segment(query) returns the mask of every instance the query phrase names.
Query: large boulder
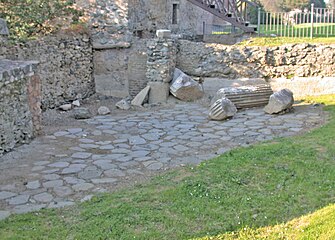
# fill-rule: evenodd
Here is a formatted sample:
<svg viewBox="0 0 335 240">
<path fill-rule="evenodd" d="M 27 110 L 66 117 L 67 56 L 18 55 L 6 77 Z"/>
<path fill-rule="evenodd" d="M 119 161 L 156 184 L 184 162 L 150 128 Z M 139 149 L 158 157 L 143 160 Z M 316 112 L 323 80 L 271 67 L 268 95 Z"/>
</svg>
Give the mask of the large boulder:
<svg viewBox="0 0 335 240">
<path fill-rule="evenodd" d="M 223 99 L 219 99 L 211 105 L 209 114 L 209 118 L 213 120 L 224 120 L 228 118 L 232 117 L 237 113 L 237 109 L 233 103 L 227 98 L 221 98 Z"/>
<path fill-rule="evenodd" d="M 170 86 L 170 91 L 172 95 L 179 99 L 183 101 L 193 101 L 202 98 L 204 94 L 203 90 L 200 84 L 187 75 L 177 68 L 175 68 L 173 79 Z"/>
<path fill-rule="evenodd" d="M 273 114 L 280 113 L 291 108 L 294 102 L 293 93 L 288 89 L 283 89 L 271 95 L 269 101 L 268 105 L 265 106 L 264 110 L 266 113 Z"/>
</svg>

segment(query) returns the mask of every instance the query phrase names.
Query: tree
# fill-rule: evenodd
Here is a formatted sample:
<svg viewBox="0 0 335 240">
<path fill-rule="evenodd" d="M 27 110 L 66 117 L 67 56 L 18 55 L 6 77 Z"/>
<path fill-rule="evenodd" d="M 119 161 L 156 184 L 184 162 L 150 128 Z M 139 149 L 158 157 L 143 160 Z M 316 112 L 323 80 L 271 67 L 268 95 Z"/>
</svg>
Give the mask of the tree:
<svg viewBox="0 0 335 240">
<path fill-rule="evenodd" d="M 306 8 L 309 8 L 312 3 L 314 3 L 315 7 L 322 8 L 326 7 L 325 1 L 323 0 L 260 0 L 261 5 L 263 6 L 266 11 L 273 12 L 290 11 L 296 9 L 300 9 L 302 10 Z M 334 2 L 335 2 L 335 0 L 330 0 Z"/>
</svg>

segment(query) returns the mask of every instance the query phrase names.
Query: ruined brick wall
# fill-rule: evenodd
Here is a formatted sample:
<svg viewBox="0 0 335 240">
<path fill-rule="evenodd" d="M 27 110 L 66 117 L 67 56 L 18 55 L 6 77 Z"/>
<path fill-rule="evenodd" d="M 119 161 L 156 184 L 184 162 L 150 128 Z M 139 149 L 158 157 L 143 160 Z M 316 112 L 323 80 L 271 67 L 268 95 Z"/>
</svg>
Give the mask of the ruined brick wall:
<svg viewBox="0 0 335 240">
<path fill-rule="evenodd" d="M 36 73 L 37 62 L 31 62 L 0 60 L 0 155 L 13 149 L 16 145 L 29 142 L 41 129 L 41 87 L 38 75 Z"/>
<path fill-rule="evenodd" d="M 40 77 L 42 86 L 42 109 L 54 108 L 64 103 L 78 99 L 82 99 L 89 96 L 94 93 L 93 66 L 93 52 L 89 37 L 88 35 L 77 34 L 74 36 L 61 35 L 57 36 L 49 36 L 45 38 L 16 45 L 4 45 L 0 46 L 0 58 L 5 58 L 13 60 L 36 60 L 40 62 L 38 73 Z"/>
<path fill-rule="evenodd" d="M 231 46 L 216 44 L 210 44 L 181 40 L 178 45 L 177 66 L 190 75 L 202 77 L 241 78 L 277 78 L 284 77 L 288 78 L 297 77 L 311 77 L 316 76 L 331 77 L 335 77 L 335 45 L 325 46 L 327 45 L 301 44 L 294 44 L 277 47 L 253 47 Z"/>
</svg>

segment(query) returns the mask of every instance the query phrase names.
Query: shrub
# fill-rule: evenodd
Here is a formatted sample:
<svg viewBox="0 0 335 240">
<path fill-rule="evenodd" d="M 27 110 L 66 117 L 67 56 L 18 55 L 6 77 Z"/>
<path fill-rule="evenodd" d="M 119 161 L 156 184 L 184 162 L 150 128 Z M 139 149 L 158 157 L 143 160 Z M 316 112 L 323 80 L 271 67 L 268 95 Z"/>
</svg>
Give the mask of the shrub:
<svg viewBox="0 0 335 240">
<path fill-rule="evenodd" d="M 11 38 L 18 39 L 27 39 L 35 37 L 39 35 L 44 35 L 59 30 L 65 25 L 70 25 L 78 22 L 83 13 L 79 10 L 75 8 L 74 0 L 52 0 L 54 1 L 46 0 L 1 0 L 0 5 L 0 17 L 5 19 L 7 21 L 11 34 Z"/>
</svg>

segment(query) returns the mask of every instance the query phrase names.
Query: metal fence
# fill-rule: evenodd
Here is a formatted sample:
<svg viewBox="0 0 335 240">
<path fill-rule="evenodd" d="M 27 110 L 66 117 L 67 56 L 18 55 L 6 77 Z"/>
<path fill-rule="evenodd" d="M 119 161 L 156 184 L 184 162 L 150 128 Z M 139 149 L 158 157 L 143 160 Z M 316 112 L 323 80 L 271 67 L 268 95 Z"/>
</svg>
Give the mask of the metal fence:
<svg viewBox="0 0 335 240">
<path fill-rule="evenodd" d="M 268 36 L 291 37 L 299 38 L 310 37 L 310 38 L 317 37 L 331 37 L 335 36 L 335 9 L 323 8 L 314 8 L 314 4 L 312 4 L 310 9 L 301 10 L 297 10 L 289 12 L 279 12 L 275 13 L 265 12 L 259 9 L 258 14 L 258 34 L 262 36 Z"/>
</svg>

